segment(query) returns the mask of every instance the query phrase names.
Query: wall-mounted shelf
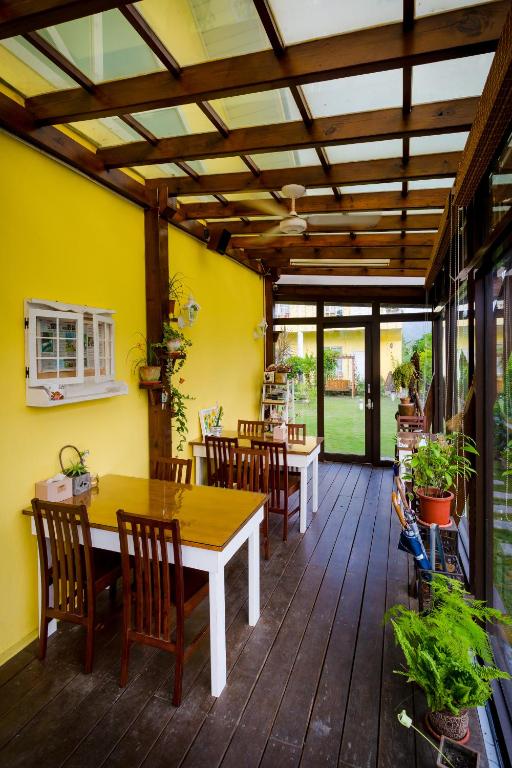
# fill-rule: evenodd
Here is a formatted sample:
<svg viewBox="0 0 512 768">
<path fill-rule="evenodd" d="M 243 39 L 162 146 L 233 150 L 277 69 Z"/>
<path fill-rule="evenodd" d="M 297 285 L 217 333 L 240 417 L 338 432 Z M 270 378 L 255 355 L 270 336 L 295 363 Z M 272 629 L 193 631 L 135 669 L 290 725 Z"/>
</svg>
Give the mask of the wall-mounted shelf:
<svg viewBox="0 0 512 768">
<path fill-rule="evenodd" d="M 122 382 L 107 382 L 103 383 L 97 384 L 90 383 L 86 388 L 79 385 L 66 385 L 61 388 L 64 395 L 63 399 L 56 399 L 52 400 L 46 390 L 42 388 L 27 388 L 26 402 L 28 406 L 37 407 L 53 407 L 88 401 L 96 400 L 128 394 L 128 387 L 126 383 Z"/>
<path fill-rule="evenodd" d="M 151 405 L 157 405 L 159 404 L 156 397 L 156 393 L 163 391 L 163 384 L 160 380 L 156 382 L 139 382 L 139 388 L 143 389 L 148 391 Z"/>
</svg>

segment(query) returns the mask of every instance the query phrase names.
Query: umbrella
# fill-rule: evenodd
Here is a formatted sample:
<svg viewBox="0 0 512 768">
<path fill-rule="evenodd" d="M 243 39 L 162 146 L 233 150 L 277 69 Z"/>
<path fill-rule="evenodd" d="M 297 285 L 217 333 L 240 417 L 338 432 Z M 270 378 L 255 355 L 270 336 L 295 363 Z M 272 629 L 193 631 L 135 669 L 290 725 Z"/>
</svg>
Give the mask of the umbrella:
<svg viewBox="0 0 512 768">
<path fill-rule="evenodd" d="M 426 570 L 431 570 L 431 564 L 422 541 L 414 514 L 409 508 L 402 509 L 397 495 L 394 491 L 392 494 L 392 503 L 402 526 L 402 530 L 399 539 L 398 548 L 410 554 L 414 557 L 419 568 Z"/>
</svg>

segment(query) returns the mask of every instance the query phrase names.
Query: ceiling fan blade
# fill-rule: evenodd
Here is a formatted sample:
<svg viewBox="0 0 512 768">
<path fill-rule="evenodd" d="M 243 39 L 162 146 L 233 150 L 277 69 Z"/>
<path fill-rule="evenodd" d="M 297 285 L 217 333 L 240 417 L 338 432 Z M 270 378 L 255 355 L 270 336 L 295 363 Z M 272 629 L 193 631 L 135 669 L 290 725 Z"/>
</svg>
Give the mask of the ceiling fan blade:
<svg viewBox="0 0 512 768">
<path fill-rule="evenodd" d="M 262 213 L 271 216 L 275 216 L 282 217 L 288 214 L 288 210 L 286 205 L 278 203 L 278 202 L 271 198 L 255 198 L 257 199 L 250 200 L 238 201 L 236 205 L 246 207 L 249 209 L 256 209 Z"/>
<path fill-rule="evenodd" d="M 380 214 L 362 214 L 332 213 L 326 213 L 324 214 L 314 214 L 307 217 L 308 223 L 314 226 L 337 227 L 341 227 L 345 226 L 349 229 L 368 228 L 376 226 L 381 218 Z"/>
<path fill-rule="evenodd" d="M 279 225 L 279 223 L 276 223 L 275 225 L 271 227 L 259 236 L 262 238 L 274 237 L 278 235 L 282 234 Z"/>
</svg>

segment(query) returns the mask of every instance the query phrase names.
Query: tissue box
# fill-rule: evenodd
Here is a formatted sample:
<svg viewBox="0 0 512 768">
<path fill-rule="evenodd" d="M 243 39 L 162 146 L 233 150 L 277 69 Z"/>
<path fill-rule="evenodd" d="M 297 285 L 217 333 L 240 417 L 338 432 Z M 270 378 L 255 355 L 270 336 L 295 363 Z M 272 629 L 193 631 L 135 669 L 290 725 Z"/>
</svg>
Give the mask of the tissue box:
<svg viewBox="0 0 512 768">
<path fill-rule="evenodd" d="M 280 441 L 287 441 L 288 433 L 287 426 L 283 424 L 284 425 L 278 425 L 274 427 L 273 432 L 273 439 Z"/>
<path fill-rule="evenodd" d="M 35 485 L 35 496 L 41 500 L 58 502 L 67 500 L 71 498 L 73 494 L 72 479 L 67 477 L 56 479 L 53 478 L 48 480 L 37 482 Z"/>
</svg>

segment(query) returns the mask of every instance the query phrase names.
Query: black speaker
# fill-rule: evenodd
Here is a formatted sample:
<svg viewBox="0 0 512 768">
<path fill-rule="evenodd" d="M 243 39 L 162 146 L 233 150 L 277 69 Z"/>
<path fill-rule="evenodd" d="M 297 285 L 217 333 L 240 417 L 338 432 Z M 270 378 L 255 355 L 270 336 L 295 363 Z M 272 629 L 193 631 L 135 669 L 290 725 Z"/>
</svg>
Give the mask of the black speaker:
<svg viewBox="0 0 512 768">
<path fill-rule="evenodd" d="M 228 247 L 231 237 L 231 232 L 225 228 L 220 231 L 213 233 L 208 244 L 208 249 L 214 250 L 220 254 L 224 255 Z"/>
</svg>

